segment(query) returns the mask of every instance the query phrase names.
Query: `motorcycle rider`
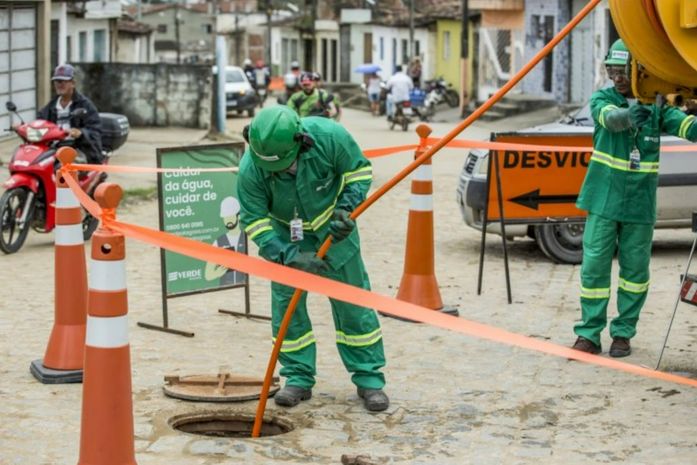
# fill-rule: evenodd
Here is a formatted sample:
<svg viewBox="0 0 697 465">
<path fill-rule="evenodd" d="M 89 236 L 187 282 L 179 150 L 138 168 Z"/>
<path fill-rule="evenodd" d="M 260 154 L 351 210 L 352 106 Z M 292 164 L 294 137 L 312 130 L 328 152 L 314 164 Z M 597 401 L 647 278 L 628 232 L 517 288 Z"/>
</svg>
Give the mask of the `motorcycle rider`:
<svg viewBox="0 0 697 465">
<path fill-rule="evenodd" d="M 243 70 L 251 85 L 255 90 L 257 85 L 257 78 L 254 66 L 251 59 L 247 58 L 243 61 Z"/>
<path fill-rule="evenodd" d="M 44 107 L 37 114 L 38 118 L 55 123 L 69 133 L 67 141 L 73 141 L 72 146 L 78 153 L 76 162 L 87 162 L 91 164 L 101 164 L 104 160 L 101 137 L 101 121 L 95 105 L 86 97 L 76 90 L 74 79 L 75 68 L 69 64 L 56 66 L 51 80 L 57 95 Z M 83 109 L 87 112 L 79 116 L 71 116 L 77 109 Z"/>
<path fill-rule="evenodd" d="M 291 96 L 300 90 L 300 86 L 299 79 L 301 72 L 299 63 L 296 61 L 292 61 L 290 71 L 284 75 L 284 81 L 285 91 L 284 95 L 277 99 L 279 104 L 287 104 L 287 103 Z"/>
<path fill-rule="evenodd" d="M 300 117 L 313 116 L 331 117 L 331 105 L 334 97 L 324 90 L 317 87 L 320 78 L 317 73 L 307 72 L 302 72 L 300 79 L 301 91 L 295 93 L 291 97 L 287 105 L 296 112 Z"/>
<path fill-rule="evenodd" d="M 254 87 L 259 97 L 261 104 L 265 99 L 267 94 L 266 90 L 270 84 L 271 78 L 269 68 L 265 64 L 263 60 L 257 60 L 256 65 L 255 72 L 254 70 L 256 84 Z M 260 89 L 264 89 L 263 95 L 260 95 Z"/>
<path fill-rule="evenodd" d="M 401 65 L 397 65 L 395 69 L 395 74 L 387 81 L 386 86 L 390 93 L 387 100 L 387 115 L 388 121 L 391 121 L 394 115 L 396 106 L 410 100 L 410 92 L 414 87 L 412 79 L 404 73 Z"/>
</svg>

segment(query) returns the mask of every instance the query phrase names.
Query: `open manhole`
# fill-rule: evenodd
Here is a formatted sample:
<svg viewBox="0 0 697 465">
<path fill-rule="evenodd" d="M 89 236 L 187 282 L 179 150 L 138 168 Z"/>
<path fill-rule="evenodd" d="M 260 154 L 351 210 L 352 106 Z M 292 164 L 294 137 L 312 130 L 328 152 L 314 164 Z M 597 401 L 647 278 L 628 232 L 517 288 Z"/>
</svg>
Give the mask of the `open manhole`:
<svg viewBox="0 0 697 465">
<path fill-rule="evenodd" d="M 235 412 L 202 412 L 200 413 L 186 414 L 175 416 L 169 420 L 170 425 L 176 430 L 187 433 L 213 437 L 242 438 L 251 438 L 255 418 L 254 415 Z M 264 419 L 260 433 L 261 437 L 280 435 L 291 431 L 295 428 L 289 420 L 272 416 Z"/>
</svg>

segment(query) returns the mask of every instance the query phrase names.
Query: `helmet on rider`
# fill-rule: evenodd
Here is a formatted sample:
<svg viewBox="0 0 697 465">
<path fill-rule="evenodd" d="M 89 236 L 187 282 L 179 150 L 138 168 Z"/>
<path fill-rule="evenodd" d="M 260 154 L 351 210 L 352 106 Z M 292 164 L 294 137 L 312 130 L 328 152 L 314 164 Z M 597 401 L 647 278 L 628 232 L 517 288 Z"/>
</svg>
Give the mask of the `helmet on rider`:
<svg viewBox="0 0 697 465">
<path fill-rule="evenodd" d="M 297 157 L 301 146 L 301 126 L 300 119 L 297 113 L 287 106 L 279 105 L 263 109 L 251 122 L 249 130 L 249 136 L 250 152 L 255 165 L 265 170 L 275 172 L 284 170 L 291 166 Z"/>
<path fill-rule="evenodd" d="M 617 39 L 612 45 L 609 49 L 604 62 L 605 66 L 625 66 L 628 64 L 630 53 L 628 49 L 622 39 Z"/>
<path fill-rule="evenodd" d="M 247 58 L 245 60 L 244 58 L 243 65 L 245 67 L 252 66 L 252 62 L 251 59 Z"/>
<path fill-rule="evenodd" d="M 299 70 L 300 68 L 299 62 L 297 61 L 292 61 L 290 65 L 291 70 Z"/>
</svg>

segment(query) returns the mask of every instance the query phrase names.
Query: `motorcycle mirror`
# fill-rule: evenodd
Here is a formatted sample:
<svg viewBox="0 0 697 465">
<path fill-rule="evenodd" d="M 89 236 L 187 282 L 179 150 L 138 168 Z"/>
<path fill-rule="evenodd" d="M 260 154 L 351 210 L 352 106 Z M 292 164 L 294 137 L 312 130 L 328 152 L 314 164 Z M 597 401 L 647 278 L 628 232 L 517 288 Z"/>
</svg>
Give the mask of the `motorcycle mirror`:
<svg viewBox="0 0 697 465">
<path fill-rule="evenodd" d="M 17 107 L 16 106 L 13 102 L 9 101 L 5 104 L 6 109 L 10 112 L 15 112 L 17 111 Z"/>
<path fill-rule="evenodd" d="M 71 116 L 76 117 L 81 117 L 85 115 L 86 115 L 87 111 L 83 108 L 79 108 L 71 112 Z"/>
</svg>

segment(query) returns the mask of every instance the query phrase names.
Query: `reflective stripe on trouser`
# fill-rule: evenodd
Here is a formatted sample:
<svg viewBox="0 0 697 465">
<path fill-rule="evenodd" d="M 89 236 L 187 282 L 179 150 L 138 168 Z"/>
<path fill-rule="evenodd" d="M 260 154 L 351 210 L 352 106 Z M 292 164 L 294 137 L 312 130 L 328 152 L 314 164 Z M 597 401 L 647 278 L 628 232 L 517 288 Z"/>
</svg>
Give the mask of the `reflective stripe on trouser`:
<svg viewBox="0 0 697 465">
<path fill-rule="evenodd" d="M 363 388 L 376 389 L 382 388 L 385 384 L 384 375 L 379 371 L 385 364 L 385 359 L 379 322 L 375 310 L 330 299 L 337 336 L 337 345 L 339 353 L 346 368 L 352 375 L 353 384 Z M 314 386 L 316 347 L 312 327 L 306 308 L 306 293 L 303 293 L 288 329 L 279 358 L 281 365 L 280 375 L 287 378 L 286 384 L 308 388 Z M 369 279 L 361 258 L 360 253 L 356 253 L 340 270 L 329 270 L 324 276 L 366 289 L 370 289 Z M 272 282 L 272 316 L 273 336 L 275 337 L 294 289 Z"/>
<path fill-rule="evenodd" d="M 617 295 L 618 316 L 613 319 L 610 326 L 610 336 L 632 338 L 636 333 L 636 325 L 648 291 L 649 271 L 653 225 L 616 222 L 594 214 L 589 214 L 586 223 L 583 241 L 584 252 L 581 273 L 581 295 L 582 319 L 574 328 L 576 334 L 590 340 L 596 344 L 600 344 L 600 334 L 607 324 L 607 307 L 610 294 L 612 261 L 616 248 L 618 249 L 619 275 Z"/>
</svg>

